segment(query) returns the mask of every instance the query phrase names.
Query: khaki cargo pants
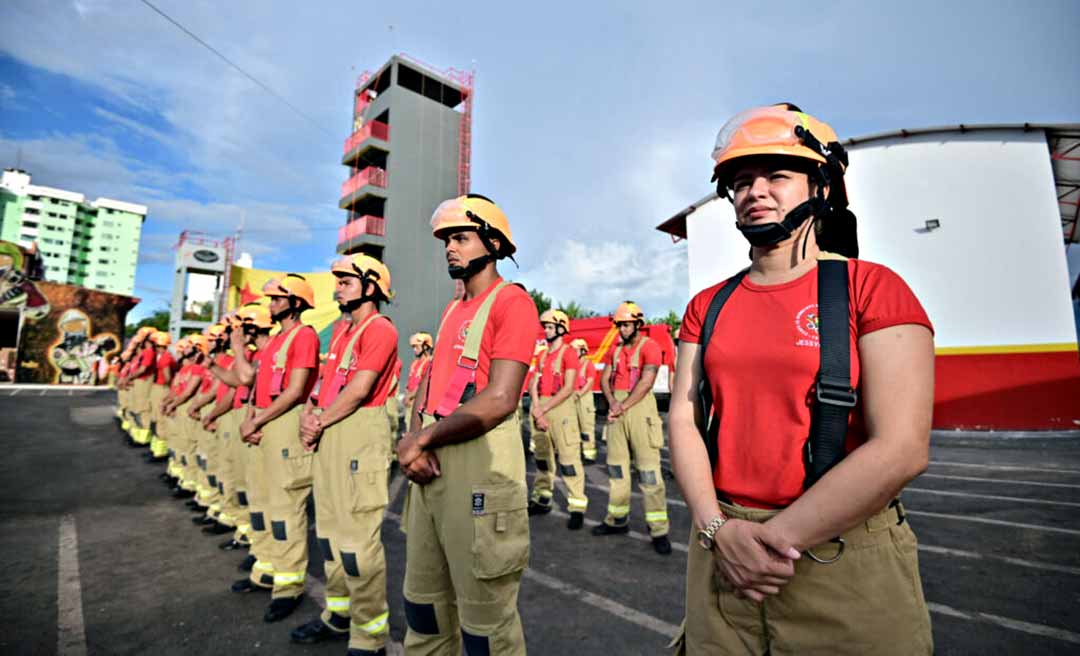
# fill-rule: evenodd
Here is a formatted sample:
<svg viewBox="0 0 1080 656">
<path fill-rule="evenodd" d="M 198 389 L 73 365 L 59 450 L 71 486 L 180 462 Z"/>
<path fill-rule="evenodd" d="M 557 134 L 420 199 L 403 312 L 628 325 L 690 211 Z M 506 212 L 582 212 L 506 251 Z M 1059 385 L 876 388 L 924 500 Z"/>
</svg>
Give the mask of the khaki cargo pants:
<svg viewBox="0 0 1080 656">
<path fill-rule="evenodd" d="M 517 602 L 521 576 L 529 557 L 528 495 L 520 428 L 514 414 L 487 434 L 468 442 L 437 448 L 442 474 L 424 487 L 410 482 L 403 522 L 407 534 L 404 603 L 408 629 L 404 646 L 410 656 L 474 654 L 523 655 L 526 651 Z M 425 416 L 425 426 L 433 420 Z"/>
<path fill-rule="evenodd" d="M 265 511 L 271 538 L 268 542 L 268 553 L 273 569 L 273 598 L 297 597 L 303 593 L 308 561 L 308 523 L 306 511 L 307 500 L 312 491 L 312 466 L 313 454 L 304 450 L 299 433 L 302 406 L 298 405 L 261 428 L 263 436 L 260 444 L 267 492 Z"/>
<path fill-rule="evenodd" d="M 697 544 L 696 530 L 692 531 L 688 556 L 685 642 L 676 653 L 690 656 L 851 654 L 898 655 L 931 654 L 933 650 L 930 621 L 919 574 L 916 537 L 903 516 L 903 506 L 898 504 L 880 512 L 842 536 L 846 544 L 838 561 L 828 564 L 816 563 L 805 554 L 796 562 L 795 575 L 777 596 L 770 596 L 762 603 L 736 597 L 733 588 L 716 569 L 712 555 Z M 727 517 L 763 522 L 776 513 L 720 503 Z M 813 548 L 813 553 L 825 561 L 838 553 L 838 544 L 830 543 Z"/>
<path fill-rule="evenodd" d="M 389 633 L 389 614 L 386 596 L 386 561 L 380 533 L 388 500 L 388 483 L 390 467 L 390 436 L 384 407 L 359 408 L 351 415 L 325 430 L 313 461 L 313 486 L 317 523 L 317 542 L 322 553 L 326 575 L 326 609 L 320 618 L 333 631 L 350 633 L 349 648 L 375 652 L 385 646 Z"/>
<path fill-rule="evenodd" d="M 584 457 L 591 460 L 595 460 L 597 456 L 597 449 L 595 433 L 596 416 L 594 396 L 592 390 L 585 390 L 576 400 L 576 409 L 581 436 L 582 452 Z"/>
<path fill-rule="evenodd" d="M 150 391 L 149 401 L 150 405 L 149 411 L 150 421 L 150 446 L 153 457 L 161 457 L 168 454 L 168 447 L 164 435 L 165 431 L 162 425 L 164 419 L 159 409 L 168 391 L 166 385 L 153 384 Z"/>
<path fill-rule="evenodd" d="M 267 509 L 269 494 L 263 446 L 244 443 L 241 439 L 238 444 L 243 461 L 244 481 L 244 493 L 239 502 L 246 507 L 250 528 L 248 536 L 251 545 L 249 551 L 256 559 L 249 577 L 252 583 L 262 588 L 274 588 L 274 570 L 272 558 L 273 541 L 269 532 Z M 251 410 L 246 407 L 241 410 L 241 424 Z"/>
<path fill-rule="evenodd" d="M 217 434 L 218 444 L 216 464 L 213 468 L 217 477 L 217 486 L 220 497 L 221 512 L 218 521 L 225 525 L 237 527 L 236 535 L 237 539 L 246 539 L 249 529 L 246 504 L 242 506 L 238 479 L 242 478 L 243 470 L 245 445 L 240 438 L 239 429 L 246 412 L 243 408 L 229 410 L 217 420 Z"/>
<path fill-rule="evenodd" d="M 201 425 L 201 420 L 191 422 L 197 444 L 196 449 L 197 462 L 199 469 L 199 479 L 196 500 L 201 506 L 206 507 L 209 516 L 219 521 L 222 508 L 222 496 L 219 490 L 217 473 L 220 466 L 219 451 L 219 438 L 216 430 L 208 431 Z M 201 409 L 200 416 L 205 417 L 212 410 L 213 401 Z"/>
<path fill-rule="evenodd" d="M 533 501 L 544 506 L 551 506 L 556 466 L 568 489 L 567 511 L 583 513 L 587 510 L 588 501 L 585 491 L 585 477 L 581 457 L 581 435 L 577 420 L 576 403 L 571 397 L 550 411 L 545 415 L 550 427 L 548 431 L 537 431 L 533 433 L 535 448 L 534 454 L 537 470 L 531 495 Z M 552 397 L 542 397 L 540 402 L 545 403 Z"/>
<path fill-rule="evenodd" d="M 195 423 L 188 415 L 190 401 L 186 401 L 175 409 L 172 422 L 176 443 L 174 448 L 179 465 L 180 485 L 185 490 L 197 492 L 200 471 L 195 457 L 196 453 L 196 444 L 194 432 Z"/>
<path fill-rule="evenodd" d="M 634 464 L 638 471 L 639 484 L 644 496 L 645 517 L 651 537 L 667 535 L 669 526 L 666 504 L 665 484 L 662 476 L 660 451 L 664 443 L 663 430 L 654 395 L 650 393 L 609 425 L 607 452 L 607 466 L 610 486 L 609 503 L 604 522 L 611 526 L 625 526 L 629 518 L 631 493 L 630 467 L 632 454 Z M 615 391 L 615 398 L 621 402 L 630 394 L 624 391 Z"/>
<path fill-rule="evenodd" d="M 133 381 L 131 391 L 131 405 L 132 425 L 131 434 L 133 441 L 141 445 L 148 445 L 150 441 L 150 411 L 151 405 L 150 394 L 152 386 L 152 378 L 141 378 Z"/>
</svg>

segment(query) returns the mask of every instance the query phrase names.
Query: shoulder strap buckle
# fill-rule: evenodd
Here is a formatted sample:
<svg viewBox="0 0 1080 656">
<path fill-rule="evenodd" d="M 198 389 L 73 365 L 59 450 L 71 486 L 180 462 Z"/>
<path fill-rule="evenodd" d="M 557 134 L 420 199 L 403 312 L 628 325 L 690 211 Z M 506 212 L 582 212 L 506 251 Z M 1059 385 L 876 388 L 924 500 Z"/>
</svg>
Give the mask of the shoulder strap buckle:
<svg viewBox="0 0 1080 656">
<path fill-rule="evenodd" d="M 478 367 L 478 359 L 470 358 L 462 354 L 458 359 L 457 364 L 459 367 L 470 370 L 476 370 Z"/>
<path fill-rule="evenodd" d="M 858 391 L 851 387 L 848 379 L 818 374 L 816 382 L 816 397 L 818 402 L 828 405 L 851 408 L 857 404 L 858 398 Z"/>
</svg>

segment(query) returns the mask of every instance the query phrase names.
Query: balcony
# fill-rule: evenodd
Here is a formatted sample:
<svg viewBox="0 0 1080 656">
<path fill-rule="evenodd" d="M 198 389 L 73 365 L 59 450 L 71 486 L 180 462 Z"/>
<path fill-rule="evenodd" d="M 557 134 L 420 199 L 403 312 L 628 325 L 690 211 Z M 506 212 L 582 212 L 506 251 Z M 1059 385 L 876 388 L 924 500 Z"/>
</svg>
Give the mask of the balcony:
<svg viewBox="0 0 1080 656">
<path fill-rule="evenodd" d="M 385 170 L 374 166 L 369 166 L 356 173 L 343 184 L 341 190 L 341 199 L 339 205 L 342 209 L 349 207 L 357 200 L 377 189 L 384 189 L 387 184 L 387 176 Z"/>
<path fill-rule="evenodd" d="M 339 230 L 337 249 L 339 253 L 351 252 L 364 244 L 373 244 L 380 247 L 384 245 L 385 229 L 385 218 L 380 216 L 364 215 L 351 218 L 349 222 Z"/>
<path fill-rule="evenodd" d="M 368 122 L 344 141 L 343 164 L 348 164 L 357 158 L 368 146 L 379 146 L 384 149 L 388 147 L 390 136 L 390 126 L 382 121 L 374 120 Z M 377 139 L 380 143 L 375 143 Z"/>
</svg>

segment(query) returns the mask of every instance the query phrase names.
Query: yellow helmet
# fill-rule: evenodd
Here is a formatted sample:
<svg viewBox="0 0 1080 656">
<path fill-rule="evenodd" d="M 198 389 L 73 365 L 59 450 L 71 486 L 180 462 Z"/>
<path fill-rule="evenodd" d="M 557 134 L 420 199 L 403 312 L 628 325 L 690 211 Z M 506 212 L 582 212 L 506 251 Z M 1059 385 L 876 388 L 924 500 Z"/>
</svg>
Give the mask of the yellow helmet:
<svg viewBox="0 0 1080 656">
<path fill-rule="evenodd" d="M 158 346 L 168 346 L 171 342 L 171 336 L 168 332 L 158 331 L 151 338 L 154 344 Z"/>
<path fill-rule="evenodd" d="M 383 295 L 385 299 L 390 300 L 394 296 L 391 286 L 391 276 L 388 267 L 375 257 L 361 253 L 340 257 L 332 264 L 331 272 L 336 274 L 357 276 L 365 280 L 369 279 L 373 281 Z"/>
<path fill-rule="evenodd" d="M 583 338 L 577 338 L 571 341 L 571 347 L 575 349 L 580 352 L 581 350 L 588 351 L 588 344 Z"/>
<path fill-rule="evenodd" d="M 204 354 L 204 355 L 209 353 L 209 343 L 207 337 L 201 334 L 191 334 L 187 338 L 191 346 Z"/>
<path fill-rule="evenodd" d="M 497 258 L 510 257 L 517 251 L 506 215 L 491 199 L 478 194 L 469 194 L 444 201 L 436 209 L 432 217 L 431 222 L 433 236 L 438 239 L 444 239 L 449 232 L 465 229 L 476 230 L 485 243 L 491 237 L 498 237 L 502 245 L 498 253 L 492 253 Z"/>
<path fill-rule="evenodd" d="M 633 322 L 639 322 L 644 325 L 644 314 L 640 307 L 632 301 L 625 301 L 619 305 L 612 317 L 612 323 Z"/>
<path fill-rule="evenodd" d="M 564 331 L 560 334 L 566 334 L 569 330 L 569 317 L 565 312 L 555 309 L 549 309 L 541 314 L 539 320 L 541 324 L 549 323 L 553 324 L 557 327 L 562 327 Z"/>
<path fill-rule="evenodd" d="M 308 309 L 315 307 L 315 297 L 313 287 L 300 274 L 288 273 L 280 280 L 272 279 L 265 284 L 263 288 L 264 295 L 271 297 L 295 297 L 305 302 Z"/>
<path fill-rule="evenodd" d="M 260 329 L 269 329 L 273 327 L 273 321 L 269 310 L 264 306 L 257 304 L 249 304 L 244 306 L 237 311 L 237 316 L 243 324 L 251 324 Z"/>
<path fill-rule="evenodd" d="M 433 348 L 433 339 L 430 334 L 423 332 L 419 332 L 412 335 L 409 340 L 410 347 L 420 346 L 424 348 Z"/>
<path fill-rule="evenodd" d="M 216 339 L 223 337 L 225 335 L 226 329 L 224 325 L 218 323 L 207 327 L 203 333 L 206 337 Z"/>
<path fill-rule="evenodd" d="M 186 337 L 181 337 L 175 344 L 175 349 L 179 355 L 184 355 L 190 346 L 190 340 Z"/>
</svg>

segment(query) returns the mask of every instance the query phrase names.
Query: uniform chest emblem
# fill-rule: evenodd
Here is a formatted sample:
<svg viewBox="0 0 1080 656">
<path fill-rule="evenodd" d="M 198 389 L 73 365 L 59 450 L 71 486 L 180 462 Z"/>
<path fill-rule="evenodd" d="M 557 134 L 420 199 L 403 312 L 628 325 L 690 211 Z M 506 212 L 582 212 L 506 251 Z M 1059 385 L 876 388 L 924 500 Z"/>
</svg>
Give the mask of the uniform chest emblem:
<svg viewBox="0 0 1080 656">
<path fill-rule="evenodd" d="M 814 303 L 804 307 L 796 314 L 794 322 L 797 333 L 796 340 L 796 346 L 802 346 L 814 348 L 819 348 L 820 344 L 819 340 L 820 320 L 818 312 L 818 304 Z"/>
</svg>

